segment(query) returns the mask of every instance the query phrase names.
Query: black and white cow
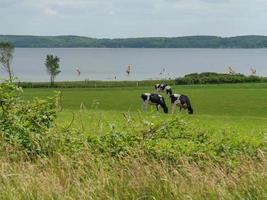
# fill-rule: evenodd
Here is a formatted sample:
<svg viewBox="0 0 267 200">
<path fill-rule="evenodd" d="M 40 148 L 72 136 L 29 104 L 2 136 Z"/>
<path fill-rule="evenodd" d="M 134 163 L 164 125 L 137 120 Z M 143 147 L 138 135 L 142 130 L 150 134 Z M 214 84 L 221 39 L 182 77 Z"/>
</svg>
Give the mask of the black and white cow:
<svg viewBox="0 0 267 200">
<path fill-rule="evenodd" d="M 164 112 L 164 113 L 168 113 L 168 108 L 164 99 L 164 97 L 162 97 L 162 96 L 158 94 L 145 93 L 141 95 L 142 104 L 143 106 L 143 110 L 145 110 L 146 112 L 148 104 L 155 105 L 156 105 L 157 111 L 159 111 L 159 108 L 162 107 L 162 108 Z"/>
<path fill-rule="evenodd" d="M 168 96 L 172 95 L 172 90 L 170 86 L 166 84 L 157 84 L 156 83 L 155 88 L 158 92 L 161 92 L 166 91 L 166 92 Z"/>
<path fill-rule="evenodd" d="M 189 114 L 193 114 L 193 109 L 190 102 L 189 97 L 185 95 L 176 94 L 172 94 L 171 96 L 170 94 L 171 105 L 172 109 L 172 113 L 174 113 L 176 105 L 177 106 L 181 107 L 180 108 L 180 112 L 183 109 L 187 109 Z"/>
</svg>

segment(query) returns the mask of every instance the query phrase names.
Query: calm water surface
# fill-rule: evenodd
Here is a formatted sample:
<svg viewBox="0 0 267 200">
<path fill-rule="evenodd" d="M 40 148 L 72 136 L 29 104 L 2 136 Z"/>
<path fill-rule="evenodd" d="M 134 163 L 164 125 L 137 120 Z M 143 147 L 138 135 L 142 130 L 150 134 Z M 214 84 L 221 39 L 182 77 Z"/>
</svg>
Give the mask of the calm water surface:
<svg viewBox="0 0 267 200">
<path fill-rule="evenodd" d="M 21 81 L 50 81 L 44 65 L 46 54 L 52 54 L 57 55 L 60 59 L 60 64 L 62 73 L 58 76 L 56 80 L 114 80 L 116 76 L 116 80 L 138 80 L 162 78 L 172 78 L 184 75 L 188 73 L 209 71 L 227 73 L 227 66 L 232 65 L 235 71 L 246 74 L 250 74 L 250 67 L 255 68 L 259 76 L 267 76 L 267 49 L 127 49 L 106 49 L 84 48 L 16 48 L 13 61 L 14 73 Z M 126 70 L 128 65 L 132 65 L 132 73 L 127 77 Z M 79 77 L 76 71 L 77 67 L 82 74 Z M 0 77 L 6 76 L 2 70 Z"/>
</svg>

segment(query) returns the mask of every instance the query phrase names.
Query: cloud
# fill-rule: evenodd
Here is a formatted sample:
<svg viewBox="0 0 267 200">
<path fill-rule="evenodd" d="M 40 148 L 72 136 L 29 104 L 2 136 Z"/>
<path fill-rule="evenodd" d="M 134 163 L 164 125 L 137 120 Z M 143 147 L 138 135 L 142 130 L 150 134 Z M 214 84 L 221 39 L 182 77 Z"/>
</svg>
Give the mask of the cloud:
<svg viewBox="0 0 267 200">
<path fill-rule="evenodd" d="M 164 0 L 165 2 L 176 3 L 190 3 L 188 4 L 193 3 L 204 3 L 215 4 L 228 3 L 231 1 L 229 0 Z"/>
<path fill-rule="evenodd" d="M 266 8 L 267 10 L 267 0 L 0 0 L 0 18 L 8 20 L 0 20 L 1 34 L 30 34 L 41 35 L 72 34 L 96 37 L 128 37 L 151 36 L 179 36 L 184 35 L 211 34 L 224 36 L 246 34 L 267 34 L 267 29 L 264 25 L 267 17 Z"/>
<path fill-rule="evenodd" d="M 49 7 L 45 8 L 43 12 L 44 12 L 45 15 L 50 16 L 56 16 L 58 13 L 58 11 Z"/>
<path fill-rule="evenodd" d="M 217 4 L 215 3 L 228 3 L 231 1 L 229 0 L 200 0 L 207 3 Z"/>
<path fill-rule="evenodd" d="M 9 8 L 13 6 L 18 5 L 22 3 L 22 0 L 0 0 L 0 8 L 3 8 L 1 9 L 5 8 Z"/>
</svg>

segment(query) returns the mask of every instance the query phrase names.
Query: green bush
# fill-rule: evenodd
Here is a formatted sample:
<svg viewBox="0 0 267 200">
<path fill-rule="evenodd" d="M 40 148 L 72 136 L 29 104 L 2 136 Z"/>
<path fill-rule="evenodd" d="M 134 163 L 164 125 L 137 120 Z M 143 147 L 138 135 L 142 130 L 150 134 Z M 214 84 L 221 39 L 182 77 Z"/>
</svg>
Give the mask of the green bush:
<svg viewBox="0 0 267 200">
<path fill-rule="evenodd" d="M 182 157 L 190 161 L 198 163 L 202 163 L 208 161 L 219 162 L 227 160 L 230 163 L 237 161 L 240 157 L 245 156 L 252 158 L 257 158 L 257 149 L 261 149 L 265 146 L 264 141 L 255 141 L 251 138 L 235 132 L 233 131 L 212 131 L 204 129 L 200 129 L 189 123 L 180 117 L 176 117 L 168 120 L 155 119 L 151 121 L 137 122 L 139 127 L 136 131 L 130 132 L 128 131 L 122 132 L 115 130 L 104 135 L 90 135 L 87 140 L 87 143 L 92 150 L 97 155 L 119 158 L 133 154 L 136 152 L 144 152 L 149 157 L 159 160 L 164 160 L 171 162 L 178 163 Z"/>
<path fill-rule="evenodd" d="M 233 75 L 227 74 L 220 74 L 212 72 L 204 72 L 199 74 L 197 73 L 188 74 L 183 77 L 182 77 L 175 79 L 175 84 L 178 85 L 200 84 L 212 84 L 231 83 L 252 83 L 267 82 L 267 80 L 265 77 L 251 76 L 246 76 L 242 74 L 231 74 Z"/>
<path fill-rule="evenodd" d="M 59 95 L 57 94 L 53 97 L 43 100 L 36 98 L 31 102 L 27 101 L 22 98 L 22 89 L 18 87 L 14 84 L 7 81 L 0 84 L 0 112 L 1 116 L 0 121 L 0 131 L 2 138 L 10 144 L 16 145 L 23 150 L 25 150 L 29 155 L 40 154 L 45 154 L 48 149 L 42 148 L 42 139 L 47 136 L 51 127 L 52 127 L 56 117 L 56 113 L 58 104 Z"/>
</svg>

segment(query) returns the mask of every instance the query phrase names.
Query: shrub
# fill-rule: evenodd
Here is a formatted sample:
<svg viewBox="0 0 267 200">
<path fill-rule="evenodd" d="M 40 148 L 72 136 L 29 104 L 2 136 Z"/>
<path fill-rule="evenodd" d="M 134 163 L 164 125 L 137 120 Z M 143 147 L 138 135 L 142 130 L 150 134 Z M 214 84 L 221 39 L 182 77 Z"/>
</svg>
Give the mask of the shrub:
<svg viewBox="0 0 267 200">
<path fill-rule="evenodd" d="M 166 119 L 150 119 L 150 121 L 140 122 L 135 121 L 136 131 L 126 130 L 122 131 L 114 130 L 104 135 L 90 135 L 87 140 L 87 144 L 95 155 L 100 155 L 104 157 L 110 157 L 119 158 L 131 155 L 137 152 L 144 152 L 146 156 L 159 160 L 164 160 L 173 163 L 178 163 L 183 158 L 196 163 L 204 163 L 207 161 L 219 162 L 224 161 L 231 163 L 235 163 L 241 156 L 248 156 L 252 158 L 257 158 L 257 149 L 262 149 L 265 145 L 263 140 L 259 141 L 254 141 L 253 139 L 237 133 L 233 131 L 218 131 L 203 129 L 196 127 L 179 116 L 174 118 Z"/>
<path fill-rule="evenodd" d="M 234 75 L 226 74 L 220 74 L 212 72 L 205 72 L 198 74 L 199 73 L 194 73 L 185 75 L 182 79 L 182 77 L 175 79 L 175 84 L 178 85 L 198 84 L 212 84 L 231 83 L 254 83 L 265 82 L 267 81 L 265 77 L 251 76 L 246 76 L 242 74 L 232 74 Z"/>
<path fill-rule="evenodd" d="M 42 138 L 46 136 L 51 128 L 56 117 L 56 111 L 58 103 L 59 95 L 57 93 L 54 97 L 48 98 L 46 100 L 35 98 L 32 102 L 24 100 L 22 97 L 22 89 L 18 87 L 14 84 L 7 81 L 0 84 L 0 112 L 1 116 L 0 121 L 0 131 L 4 140 L 10 144 L 17 145 L 22 149 L 26 151 L 29 155 L 40 154 L 45 154 L 46 150 L 42 148 Z"/>
</svg>

